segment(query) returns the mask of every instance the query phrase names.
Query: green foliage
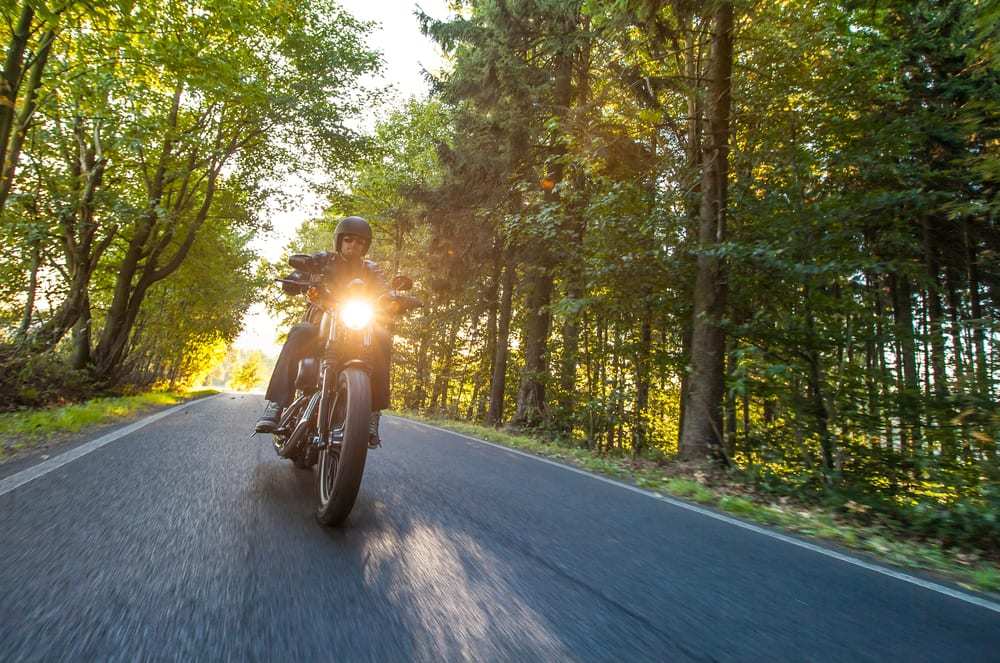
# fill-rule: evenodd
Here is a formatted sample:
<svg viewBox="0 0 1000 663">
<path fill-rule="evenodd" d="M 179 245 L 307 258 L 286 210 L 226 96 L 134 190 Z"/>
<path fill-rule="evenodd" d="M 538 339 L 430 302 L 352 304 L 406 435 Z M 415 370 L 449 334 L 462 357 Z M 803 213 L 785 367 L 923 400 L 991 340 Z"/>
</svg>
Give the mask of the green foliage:
<svg viewBox="0 0 1000 663">
<path fill-rule="evenodd" d="M 377 219 L 376 257 L 415 277 L 429 306 L 401 326 L 393 378 L 395 398 L 409 408 L 477 421 L 487 412 L 497 346 L 508 345 L 503 405 L 525 404 L 525 385 L 544 388 L 543 415 L 529 424 L 588 453 L 674 456 L 690 377 L 693 288 L 698 261 L 711 257 L 725 266 L 725 389 L 720 403 L 726 456 L 757 490 L 818 505 L 860 504 L 885 521 L 950 545 L 996 549 L 991 487 L 997 483 L 1000 422 L 996 417 L 1000 234 L 996 225 L 998 112 L 1000 108 L 995 2 L 892 2 L 873 5 L 799 0 L 738 6 L 725 240 L 696 252 L 708 107 L 711 8 L 682 3 L 467 3 L 448 21 L 424 20 L 425 31 L 451 55 L 453 67 L 436 82 L 434 98 L 389 115 L 376 131 L 377 160 L 366 164 L 333 199 L 325 222 L 356 211 Z M 510 338 L 499 336 L 504 274 L 514 282 Z M 809 525 L 838 538 L 836 522 Z M 760 517 L 785 522 L 783 512 L 760 510 Z M 298 239 L 307 246 L 320 221 Z"/>
<path fill-rule="evenodd" d="M 978 494 L 961 497 L 951 502 L 921 501 L 899 507 L 899 518 L 915 531 L 929 538 L 939 539 L 947 545 L 976 546 L 1000 549 L 1000 491 L 994 483 L 980 487 Z"/>
<path fill-rule="evenodd" d="M 984 567 L 974 571 L 972 576 L 973 584 L 978 589 L 995 592 L 1000 592 L 1000 570 L 990 567 Z"/>
<path fill-rule="evenodd" d="M 6 413 L 0 413 L 0 436 L 8 443 L 0 447 L 0 460 L 8 450 L 9 444 L 15 452 L 57 434 L 75 433 L 92 426 L 107 423 L 137 414 L 150 408 L 177 404 L 187 399 L 218 393 L 210 390 L 191 392 L 150 392 L 127 396 L 92 398 L 81 403 L 49 408 Z"/>
<path fill-rule="evenodd" d="M 664 487 L 671 494 L 692 499 L 694 501 L 702 503 L 711 503 L 715 501 L 715 495 L 701 484 L 699 482 L 687 479 L 674 478 L 667 481 Z"/>
<path fill-rule="evenodd" d="M 743 498 L 730 496 L 724 496 L 719 501 L 718 506 L 723 510 L 738 516 L 746 516 L 755 512 L 757 508 L 752 502 Z"/>
<path fill-rule="evenodd" d="M 197 238 L 187 258 L 175 274 L 153 287 L 146 299 L 138 323 L 142 333 L 136 335 L 133 361 L 142 368 L 132 377 L 135 382 L 165 382 L 170 388 L 200 384 L 222 360 L 227 348 L 240 333 L 245 312 L 256 300 L 267 283 L 266 274 L 257 257 L 248 249 L 249 233 L 237 231 L 211 219 L 207 231 Z"/>
<path fill-rule="evenodd" d="M 68 369 L 63 358 L 51 355 L 42 355 L 36 356 L 6 353 L 0 347 L 0 393 L 5 394 L 2 410 L 25 407 L 36 408 L 55 403 L 62 403 L 82 400 L 92 395 L 96 389 L 91 377 L 82 371 Z"/>
<path fill-rule="evenodd" d="M 238 365 L 229 381 L 229 387 L 239 391 L 248 391 L 258 386 L 266 376 L 263 367 L 263 356 L 261 352 L 257 351 L 250 354 L 242 363 Z"/>
<path fill-rule="evenodd" d="M 54 353 L 102 385 L 184 385 L 201 381 L 238 333 L 241 316 L 258 295 L 266 277 L 247 245 L 270 225 L 260 212 L 276 201 L 272 187 L 282 177 L 322 168 L 335 176 L 365 153 L 368 141 L 347 126 L 379 96 L 357 82 L 362 76 L 379 71 L 380 59 L 364 43 L 372 26 L 359 22 L 329 0 L 296 3 L 247 1 L 231 3 L 64 3 L 49 12 L 37 2 L 22 64 L 26 69 L 6 106 L 14 111 L 15 119 L 0 126 L 14 129 L 0 137 L 7 163 L 0 179 L 0 240 L 13 249 L 0 256 L 0 342 L 36 356 Z M 7 3 L 1 36 L 13 55 L 19 51 L 12 30 L 21 7 Z M 46 389 L 30 383 L 4 383 L 4 396 Z"/>
</svg>

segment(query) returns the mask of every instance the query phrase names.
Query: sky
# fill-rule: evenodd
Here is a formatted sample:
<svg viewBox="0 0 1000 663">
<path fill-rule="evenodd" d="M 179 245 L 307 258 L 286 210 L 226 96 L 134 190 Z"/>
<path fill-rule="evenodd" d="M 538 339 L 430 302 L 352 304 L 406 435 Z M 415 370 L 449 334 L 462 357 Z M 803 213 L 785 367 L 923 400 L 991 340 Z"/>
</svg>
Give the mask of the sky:
<svg viewBox="0 0 1000 663">
<path fill-rule="evenodd" d="M 439 49 L 426 37 L 422 35 L 414 12 L 418 6 L 426 13 L 436 18 L 445 18 L 449 13 L 446 0 L 338 0 L 342 7 L 359 19 L 377 23 L 368 45 L 382 53 L 384 64 L 382 75 L 364 82 L 382 87 L 390 84 L 396 92 L 390 97 L 401 100 L 414 96 L 420 97 L 427 93 L 428 87 L 423 71 L 437 72 L 445 64 Z M 300 196 L 300 204 L 287 211 L 274 211 L 271 220 L 275 232 L 255 240 L 253 247 L 261 256 L 272 261 L 277 259 L 302 222 L 319 214 L 324 201 L 309 192 L 305 180 L 293 179 L 281 183 L 281 188 L 287 193 Z M 276 356 L 280 347 L 275 338 L 280 331 L 277 321 L 269 315 L 263 304 L 257 304 L 249 309 L 244 319 L 244 330 L 235 342 L 237 348 L 248 350 L 260 350 L 270 356 Z M 360 121 L 362 126 L 370 127 L 374 125 L 375 117 L 374 111 Z"/>
</svg>

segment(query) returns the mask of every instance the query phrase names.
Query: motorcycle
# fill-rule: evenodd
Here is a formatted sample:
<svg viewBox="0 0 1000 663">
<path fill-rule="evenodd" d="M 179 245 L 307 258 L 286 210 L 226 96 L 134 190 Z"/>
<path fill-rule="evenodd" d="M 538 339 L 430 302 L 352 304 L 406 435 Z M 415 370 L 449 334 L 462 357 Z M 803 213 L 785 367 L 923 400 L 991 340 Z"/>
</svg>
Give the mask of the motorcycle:
<svg viewBox="0 0 1000 663">
<path fill-rule="evenodd" d="M 336 526 L 343 522 L 352 510 L 361 485 L 369 444 L 369 425 L 371 413 L 370 354 L 372 350 L 374 326 L 379 318 L 390 323 L 421 304 L 419 300 L 403 293 L 412 288 L 412 280 L 405 276 L 395 276 L 391 282 L 391 290 L 373 301 L 365 295 L 365 282 L 356 278 L 338 292 L 331 292 L 323 285 L 322 274 L 313 273 L 309 256 L 293 256 L 290 262 L 298 274 L 307 276 L 308 280 L 282 279 L 276 280 L 305 290 L 311 304 L 321 312 L 319 355 L 300 360 L 295 383 L 297 396 L 285 411 L 272 435 L 276 453 L 304 469 L 318 465 L 317 479 L 319 500 L 316 517 L 323 525 Z"/>
</svg>

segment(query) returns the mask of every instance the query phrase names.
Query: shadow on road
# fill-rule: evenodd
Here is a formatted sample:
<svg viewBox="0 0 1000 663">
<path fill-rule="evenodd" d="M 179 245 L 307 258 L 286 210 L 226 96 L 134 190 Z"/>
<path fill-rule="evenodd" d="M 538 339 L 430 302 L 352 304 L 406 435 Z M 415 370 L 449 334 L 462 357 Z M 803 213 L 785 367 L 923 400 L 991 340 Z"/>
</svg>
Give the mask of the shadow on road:
<svg viewBox="0 0 1000 663">
<path fill-rule="evenodd" d="M 697 659 L 658 627 L 614 601 L 518 538 L 515 522 L 480 522 L 441 492 L 412 486 L 390 490 L 389 477 L 372 471 L 346 525 L 336 529 L 323 527 L 314 521 L 315 473 L 294 469 L 290 463 L 274 461 L 257 465 L 250 490 L 258 497 L 262 522 L 286 521 L 281 557 L 290 564 L 284 571 L 312 578 L 308 583 L 292 583 L 305 592 L 300 597 L 310 605 L 323 604 L 338 617 L 334 630 L 356 627 L 385 647 L 385 656 L 440 660 L 499 658 L 522 660 L 564 660 L 629 654 L 641 658 L 656 658 L 670 652 L 672 660 Z"/>
</svg>

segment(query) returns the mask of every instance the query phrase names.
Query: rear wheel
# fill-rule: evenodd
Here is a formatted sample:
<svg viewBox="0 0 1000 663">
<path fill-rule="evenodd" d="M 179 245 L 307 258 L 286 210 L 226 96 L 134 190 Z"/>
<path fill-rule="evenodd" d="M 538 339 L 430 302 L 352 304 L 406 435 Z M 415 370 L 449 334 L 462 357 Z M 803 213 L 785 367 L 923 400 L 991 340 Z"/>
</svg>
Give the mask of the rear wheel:
<svg viewBox="0 0 1000 663">
<path fill-rule="evenodd" d="M 330 416 L 330 429 L 342 432 L 342 443 L 336 447 L 328 445 L 320 452 L 318 478 L 320 502 L 316 518 L 325 525 L 337 526 L 345 520 L 354 505 L 362 480 L 368 445 L 371 399 L 370 378 L 364 370 L 352 367 L 341 371 L 337 385 L 335 405 Z"/>
</svg>

